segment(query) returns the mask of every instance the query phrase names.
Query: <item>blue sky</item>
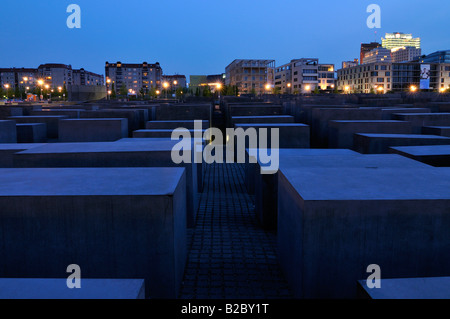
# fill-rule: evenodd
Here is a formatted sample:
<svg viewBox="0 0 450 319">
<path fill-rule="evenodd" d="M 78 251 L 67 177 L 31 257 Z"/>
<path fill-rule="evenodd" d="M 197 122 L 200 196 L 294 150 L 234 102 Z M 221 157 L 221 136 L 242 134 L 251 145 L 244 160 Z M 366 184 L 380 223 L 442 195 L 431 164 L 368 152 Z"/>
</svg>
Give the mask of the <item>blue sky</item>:
<svg viewBox="0 0 450 319">
<path fill-rule="evenodd" d="M 278 66 L 294 58 L 317 57 L 324 63 L 335 63 L 339 68 L 342 61 L 359 57 L 359 49 L 361 42 L 379 41 L 386 32 L 406 32 L 422 38 L 422 50 L 427 53 L 450 48 L 450 1 L 434 0 L 423 1 L 415 0 L 330 0 L 312 1 L 290 0 L 182 0 L 155 1 L 83 0 L 17 0 L 13 1 L 2 1 L 0 15 L 0 67 L 36 67 L 40 64 L 49 62 L 70 64 L 75 68 L 83 67 L 87 70 L 104 74 L 104 62 L 160 62 L 165 74 L 212 74 L 224 72 L 225 66 L 237 58 L 254 58 L 275 59 Z M 377 34 L 366 26 L 367 16 L 366 7 L 373 3 L 380 5 L 382 12 L 382 28 L 377 30 Z M 66 7 L 73 3 L 81 7 L 81 29 L 69 29 L 66 25 Z"/>
</svg>

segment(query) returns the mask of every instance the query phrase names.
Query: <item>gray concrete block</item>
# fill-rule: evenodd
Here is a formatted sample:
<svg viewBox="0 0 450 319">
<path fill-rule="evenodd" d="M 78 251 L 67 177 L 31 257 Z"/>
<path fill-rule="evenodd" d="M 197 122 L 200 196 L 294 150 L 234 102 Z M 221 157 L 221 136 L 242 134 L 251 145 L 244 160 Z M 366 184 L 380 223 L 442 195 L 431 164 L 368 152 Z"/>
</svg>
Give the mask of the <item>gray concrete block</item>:
<svg viewBox="0 0 450 319">
<path fill-rule="evenodd" d="M 91 111 L 86 111 L 80 112 L 80 118 L 123 118 L 127 119 L 128 123 L 127 122 L 129 133 L 130 134 L 135 130 L 140 129 L 139 120 L 139 112 L 136 110 L 111 109 L 101 109 L 103 110 Z"/>
<path fill-rule="evenodd" d="M 305 124 L 294 124 L 272 123 L 274 124 L 266 123 L 256 123 L 254 124 L 236 124 L 234 129 L 241 128 L 245 130 L 252 128 L 256 128 L 257 133 L 262 129 L 267 129 L 267 134 L 268 138 L 267 143 L 267 147 L 271 148 L 271 129 L 279 129 L 279 148 L 310 148 L 310 127 Z M 246 148 L 250 147 L 246 143 Z M 258 135 L 258 142 L 259 140 L 259 133 Z"/>
<path fill-rule="evenodd" d="M 372 169 L 387 168 L 425 168 L 430 167 L 425 164 L 393 154 L 373 155 L 362 155 L 358 153 L 348 153 L 341 156 L 338 151 L 335 155 L 330 153 L 326 155 L 305 155 L 292 153 L 287 155 L 280 155 L 280 170 L 288 168 L 308 168 L 306 167 L 317 168 L 323 167 L 330 168 L 368 168 Z M 258 161 L 256 169 L 255 182 L 255 213 L 262 226 L 266 229 L 276 229 L 278 209 L 278 173 L 274 174 L 260 174 L 261 170 L 264 170 L 264 166 Z"/>
<path fill-rule="evenodd" d="M 414 107 L 408 108 L 398 108 L 394 107 L 396 108 L 390 108 L 382 109 L 381 112 L 382 116 L 382 120 L 395 120 L 394 115 L 394 114 L 399 113 L 431 113 L 431 110 L 428 108 L 412 108 Z"/>
<path fill-rule="evenodd" d="M 422 128 L 422 134 L 432 135 L 436 135 L 441 136 L 450 137 L 450 126 L 426 126 Z"/>
<path fill-rule="evenodd" d="M 180 130 L 173 129 L 143 129 L 141 130 L 137 130 L 133 132 L 133 138 L 171 138 L 172 134 L 175 133 Z M 206 130 L 194 130 L 188 129 L 191 134 L 192 138 L 196 132 L 202 137 L 205 131 Z"/>
<path fill-rule="evenodd" d="M 372 264 L 380 265 L 383 278 L 446 276 L 450 275 L 450 258 L 448 251 L 450 236 L 448 230 L 450 226 L 450 170 L 446 168 L 403 169 L 399 168 L 306 168 L 280 169 L 279 176 L 278 253 L 281 266 L 296 296 L 300 298 L 356 298 L 356 281 L 368 277 L 367 267 Z"/>
<path fill-rule="evenodd" d="M 30 111 L 30 115 L 34 116 L 38 116 L 59 115 L 64 115 L 69 117 L 70 118 L 79 118 L 80 116 L 80 112 L 84 111 L 84 109 L 62 109 L 53 108 L 49 109 L 35 110 Z"/>
<path fill-rule="evenodd" d="M 64 115 L 59 116 L 55 115 L 53 116 L 49 115 L 47 116 L 21 116 L 11 117 L 8 119 L 15 120 L 17 124 L 18 123 L 45 123 L 47 127 L 47 137 L 50 138 L 58 138 L 58 135 L 59 121 L 63 119 L 67 119 L 69 117 Z"/>
<path fill-rule="evenodd" d="M 366 280 L 358 280 L 358 288 L 361 299 L 385 300 L 402 299 L 418 299 L 422 300 L 431 299 L 450 299 L 450 277 L 429 277 L 425 278 L 401 278 L 381 279 L 381 288 L 368 288 Z"/>
<path fill-rule="evenodd" d="M 66 279 L 12 278 L 0 278 L 0 299 L 145 299 L 145 291 L 144 280 L 140 279 L 82 279 L 81 289 L 71 289 L 67 287 Z"/>
<path fill-rule="evenodd" d="M 38 147 L 43 145 L 45 144 L 26 144 L 22 143 L 18 144 L 8 143 L 6 144 L 0 144 L 0 168 L 13 168 L 14 166 L 14 154 L 31 148 Z"/>
<path fill-rule="evenodd" d="M 71 264 L 80 265 L 82 278 L 103 279 L 133 279 L 140 278 L 145 280 L 147 296 L 151 298 L 177 298 L 186 262 L 186 245 L 185 170 L 181 168 L 141 168 L 96 168 L 0 169 L 0 207 L 4 207 L 0 216 L 0 229 L 3 239 L 0 243 L 0 276 L 10 278 L 67 278 L 66 267 Z"/>
<path fill-rule="evenodd" d="M 177 120 L 179 121 L 150 121 L 146 123 L 146 129 L 168 129 L 185 128 L 191 130 L 195 129 L 194 128 L 194 121 L 189 121 L 187 120 L 183 121 Z M 209 127 L 209 121 L 205 120 L 201 121 L 202 125 L 202 129 L 208 129 Z"/>
<path fill-rule="evenodd" d="M 236 126 L 234 125 L 239 124 L 260 123 L 258 124 L 265 123 L 294 123 L 295 121 L 293 116 L 283 115 L 279 115 L 277 116 L 236 116 L 231 118 L 231 122 L 232 126 Z"/>
<path fill-rule="evenodd" d="M 128 136 L 128 123 L 126 118 L 85 118 L 83 119 L 67 119 L 59 121 L 59 142 L 102 142 L 115 141 Z"/>
<path fill-rule="evenodd" d="M 13 120 L 0 120 L 0 143 L 17 143 L 17 141 L 16 122 Z"/>
<path fill-rule="evenodd" d="M 395 113 L 393 115 L 394 119 L 404 121 L 408 121 L 412 123 L 413 133 L 418 134 L 422 133 L 422 127 L 427 126 L 450 126 L 450 113 L 415 113 L 417 114 L 409 113 Z"/>
<path fill-rule="evenodd" d="M 379 133 L 402 134 L 411 134 L 412 130 L 411 123 L 407 122 L 390 120 L 382 120 L 372 121 L 365 120 L 361 121 L 329 121 L 329 135 L 328 139 L 330 148 L 353 149 L 354 133 Z"/>
<path fill-rule="evenodd" d="M 329 125 L 329 121 L 334 120 L 381 120 L 381 109 L 377 108 L 358 109 L 354 108 L 348 108 L 344 109 L 338 108 L 318 108 L 312 110 L 312 127 L 311 125 L 312 143 L 312 147 L 321 147 L 325 148 L 328 147 Z"/>
<path fill-rule="evenodd" d="M 434 145 L 446 145 L 450 144 L 450 138 L 432 135 L 404 134 L 368 134 L 358 133 L 354 135 L 354 150 L 363 154 L 385 154 L 389 153 L 389 148 L 395 146 L 411 146 Z"/>
<path fill-rule="evenodd" d="M 210 120 L 212 112 L 212 103 L 207 103 L 203 104 L 190 104 L 158 105 L 153 108 L 152 119 L 157 121 L 178 120 Z"/>
<path fill-rule="evenodd" d="M 16 125 L 17 139 L 17 143 L 45 143 L 47 140 L 47 128 L 45 123 L 22 123 Z"/>
<path fill-rule="evenodd" d="M 429 145 L 427 146 L 415 146 L 395 147 L 391 147 L 390 150 L 391 153 L 398 154 L 432 166 L 439 167 L 450 167 L 450 145 Z"/>
<path fill-rule="evenodd" d="M 198 206 L 197 164 L 193 163 L 187 163 L 175 164 L 171 157 L 172 149 L 179 141 L 163 140 L 156 141 L 152 139 L 148 139 L 147 141 L 130 143 L 120 142 L 69 143 L 57 143 L 49 144 L 14 154 L 14 164 L 16 168 L 57 167 L 182 167 L 186 168 L 187 181 L 186 186 L 187 197 L 186 201 L 187 209 L 187 222 L 189 227 L 194 227 Z M 184 151 L 193 157 L 192 146 Z"/>
</svg>

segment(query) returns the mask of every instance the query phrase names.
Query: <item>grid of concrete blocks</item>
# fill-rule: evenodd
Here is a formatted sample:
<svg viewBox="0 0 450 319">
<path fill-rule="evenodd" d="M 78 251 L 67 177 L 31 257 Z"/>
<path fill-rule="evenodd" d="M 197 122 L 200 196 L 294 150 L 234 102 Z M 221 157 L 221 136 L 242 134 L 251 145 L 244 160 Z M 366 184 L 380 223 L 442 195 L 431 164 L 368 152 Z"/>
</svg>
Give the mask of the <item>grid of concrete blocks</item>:
<svg viewBox="0 0 450 319">
<path fill-rule="evenodd" d="M 222 97 L 221 102 L 183 103 L 176 101 L 105 101 L 71 104 L 26 104 L 2 106 L 0 123 L 0 298 L 119 298 L 194 299 L 213 298 L 407 298 L 450 297 L 447 283 L 450 272 L 450 99 L 438 94 L 398 94 L 389 96 L 365 95 L 269 96 L 259 99 L 247 97 Z M 244 147 L 244 161 L 240 163 L 207 163 L 201 155 L 213 146 L 225 154 L 230 142 Z M 180 141 L 171 139 L 174 130 L 181 127 L 193 138 L 183 145 L 183 152 L 190 160 L 176 164 L 171 155 Z M 80 266 L 84 289 L 67 289 L 68 265 Z M 381 269 L 382 288 L 372 288 L 367 280 L 371 264 Z M 257 140 L 228 137 L 225 128 L 256 132 Z M 264 152 L 276 159 L 277 168 L 274 172 L 262 156 Z M 206 134 L 209 127 L 221 128 L 222 138 Z M 269 142 L 260 139 L 266 131 Z"/>
</svg>

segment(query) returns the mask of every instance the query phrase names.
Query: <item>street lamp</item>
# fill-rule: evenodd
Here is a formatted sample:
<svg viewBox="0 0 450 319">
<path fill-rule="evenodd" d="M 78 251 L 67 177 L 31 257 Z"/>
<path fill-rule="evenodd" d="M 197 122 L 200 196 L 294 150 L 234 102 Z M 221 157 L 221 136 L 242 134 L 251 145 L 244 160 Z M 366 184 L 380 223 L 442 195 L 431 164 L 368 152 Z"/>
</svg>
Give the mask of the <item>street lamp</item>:
<svg viewBox="0 0 450 319">
<path fill-rule="evenodd" d="M 345 88 L 344 89 L 347 94 L 349 93 L 350 89 L 350 87 L 349 86 L 345 86 Z"/>
<path fill-rule="evenodd" d="M 42 90 L 43 91 L 42 87 L 44 83 L 44 81 L 40 79 L 39 81 L 38 79 L 38 84 L 40 87 L 40 100 L 44 99 L 43 98 L 43 96 L 42 92 L 43 94 Z"/>
<path fill-rule="evenodd" d="M 411 85 L 410 90 L 412 92 L 416 92 L 417 91 L 417 87 L 413 85 Z"/>
<path fill-rule="evenodd" d="M 289 94 L 291 94 L 291 83 L 287 83 L 287 87 L 289 88 Z"/>
<path fill-rule="evenodd" d="M 164 82 L 163 85 L 163 86 L 165 90 L 165 99 L 167 99 L 167 88 L 169 87 L 169 83 L 168 82 Z"/>
<path fill-rule="evenodd" d="M 266 91 L 270 91 L 271 89 L 271 85 L 270 84 L 266 84 L 265 87 Z"/>
<path fill-rule="evenodd" d="M 110 100 L 110 95 L 111 95 L 110 91 L 111 93 L 110 87 L 111 79 L 107 78 L 106 83 L 107 81 L 107 88 L 108 92 L 107 90 L 108 94 L 108 100 Z"/>
</svg>

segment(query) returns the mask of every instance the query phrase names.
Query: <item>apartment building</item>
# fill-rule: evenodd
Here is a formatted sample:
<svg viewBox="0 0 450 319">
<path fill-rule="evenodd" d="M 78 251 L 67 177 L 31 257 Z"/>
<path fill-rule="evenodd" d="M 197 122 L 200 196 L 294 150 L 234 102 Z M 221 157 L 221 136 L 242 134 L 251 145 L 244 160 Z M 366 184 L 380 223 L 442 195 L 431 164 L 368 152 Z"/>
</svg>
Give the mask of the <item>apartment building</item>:
<svg viewBox="0 0 450 319">
<path fill-rule="evenodd" d="M 263 94 L 272 91 L 274 80 L 275 60 L 247 59 L 236 59 L 225 68 L 226 73 L 225 82 L 226 85 L 232 85 L 237 87 L 240 94 Z"/>
<path fill-rule="evenodd" d="M 391 50 L 392 61 L 393 63 L 406 62 L 411 61 L 418 58 L 422 55 L 422 51 L 420 48 L 410 47 L 398 47 L 400 48 L 395 48 Z"/>
<path fill-rule="evenodd" d="M 163 86 L 164 88 L 164 83 L 168 83 L 165 85 L 169 85 L 167 89 L 176 90 L 179 88 L 185 88 L 187 87 L 187 83 L 186 76 L 184 75 L 163 75 L 162 78 Z"/>
<path fill-rule="evenodd" d="M 388 62 L 380 62 L 376 63 L 373 63 L 356 66 L 338 70 L 337 73 L 337 84 L 338 90 L 350 93 L 350 92 L 357 93 L 371 93 L 376 92 L 383 93 L 392 90 L 392 63 Z"/>
<path fill-rule="evenodd" d="M 364 57 L 364 63 L 362 64 L 369 64 L 381 62 L 392 62 L 391 51 L 391 50 L 383 48 L 380 47 L 366 53 Z"/>
<path fill-rule="evenodd" d="M 117 94 L 123 85 L 125 86 L 127 91 L 132 92 L 139 92 L 143 87 L 144 92 L 148 92 L 151 88 L 162 89 L 162 69 L 159 63 L 151 64 L 144 62 L 142 64 L 132 63 L 124 63 L 120 62 L 114 63 L 105 62 L 105 73 L 108 92 L 110 89 L 111 91 L 113 84 Z"/>
<path fill-rule="evenodd" d="M 309 93 L 317 88 L 324 90 L 333 90 L 335 87 L 335 75 L 334 64 L 319 64 L 319 59 L 313 58 L 304 58 L 300 59 L 295 59 L 286 64 L 280 66 L 275 69 L 275 90 L 282 94 L 290 94 Z"/>
<path fill-rule="evenodd" d="M 0 83 L 1 87 L 5 88 L 5 85 L 9 87 L 9 89 L 15 90 L 16 87 L 21 88 L 19 89 L 27 90 L 27 88 L 31 88 L 35 87 L 38 79 L 38 74 L 37 69 L 29 68 L 0 68 Z"/>
<path fill-rule="evenodd" d="M 91 72 L 85 70 L 85 69 L 81 68 L 81 69 L 72 71 L 72 84 L 74 85 L 91 86 L 91 85 L 96 86 L 103 86 L 104 84 L 104 79 L 103 75 L 101 75 Z"/>
</svg>

